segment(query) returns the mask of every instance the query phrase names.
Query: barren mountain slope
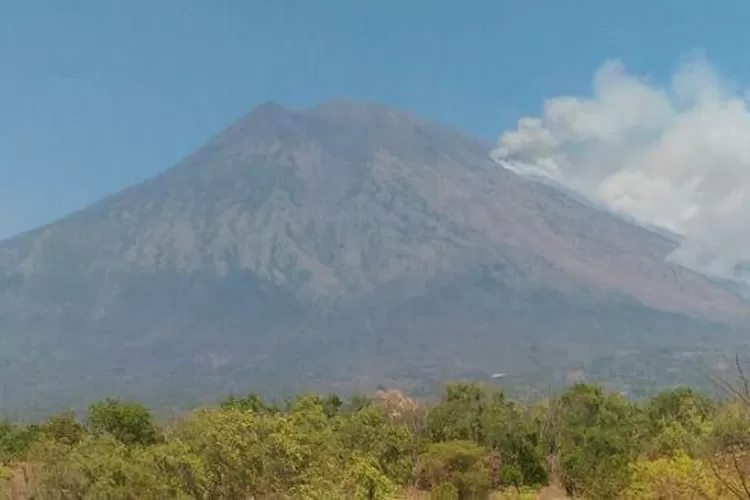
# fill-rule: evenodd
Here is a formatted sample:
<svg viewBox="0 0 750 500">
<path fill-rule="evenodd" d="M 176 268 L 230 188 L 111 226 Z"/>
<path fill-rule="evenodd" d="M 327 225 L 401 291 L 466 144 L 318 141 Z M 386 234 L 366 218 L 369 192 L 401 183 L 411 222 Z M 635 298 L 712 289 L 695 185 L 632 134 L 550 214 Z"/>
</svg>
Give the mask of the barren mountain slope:
<svg viewBox="0 0 750 500">
<path fill-rule="evenodd" d="M 736 295 L 697 274 L 663 261 L 674 245 L 669 239 L 587 205 L 551 187 L 527 180 L 499 167 L 489 157 L 489 144 L 403 112 L 377 105 L 342 101 L 296 112 L 268 102 L 168 171 L 55 223 L 0 243 L 0 341 L 7 347 L 0 375 L 24 376 L 42 395 L 51 383 L 58 390 L 71 390 L 85 360 L 92 378 L 86 397 L 105 391 L 136 391 L 133 380 L 149 380 L 167 391 L 179 386 L 182 372 L 245 383 L 275 384 L 281 375 L 301 376 L 289 358 L 296 352 L 309 354 L 306 363 L 326 367 L 326 354 L 313 348 L 325 345 L 365 367 L 379 355 L 356 346 L 370 345 L 352 325 L 371 324 L 387 342 L 371 346 L 399 344 L 391 334 L 398 331 L 404 346 L 421 345 L 422 330 L 411 326 L 428 316 L 442 317 L 445 290 L 492 304 L 544 292 L 582 308 L 614 307 L 621 303 L 648 310 L 725 325 L 742 324 L 748 308 Z M 503 342 L 524 330 L 542 337 L 559 327 L 532 301 L 516 302 L 513 311 L 498 304 L 470 348 Z M 414 351 L 431 363 L 478 318 L 459 311 L 441 320 L 441 335 Z M 205 387 L 182 387 L 188 399 L 205 396 Z M 485 293 L 476 285 L 489 275 L 493 284 Z M 361 376 L 349 363 L 340 376 Z M 408 354 L 391 371 L 407 370 Z M 323 383 L 330 374 L 316 371 L 315 380 Z M 581 327 L 593 333 L 582 312 Z M 369 372 L 365 376 L 375 381 L 381 374 Z M 34 371 L 38 364 L 44 365 L 44 375 Z M 54 383 L 47 376 L 57 369 Z"/>
</svg>

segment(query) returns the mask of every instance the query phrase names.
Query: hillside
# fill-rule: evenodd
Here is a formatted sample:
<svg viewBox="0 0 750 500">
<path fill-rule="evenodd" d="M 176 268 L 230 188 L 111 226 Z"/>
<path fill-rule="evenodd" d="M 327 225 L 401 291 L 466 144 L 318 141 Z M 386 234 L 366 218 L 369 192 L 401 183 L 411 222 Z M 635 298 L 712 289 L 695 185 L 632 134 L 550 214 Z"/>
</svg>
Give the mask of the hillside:
<svg viewBox="0 0 750 500">
<path fill-rule="evenodd" d="M 488 157 L 491 145 L 429 121 L 379 105 L 339 101 L 304 110 L 290 110 L 273 103 L 262 105 L 166 172 L 55 223 L 0 243 L 0 408 L 25 411 L 82 404 L 104 395 L 132 396 L 162 405 L 190 404 L 251 386 L 275 395 L 311 388 L 366 389 L 394 382 L 425 391 L 447 377 L 487 377 L 495 371 L 554 378 L 600 363 L 607 377 L 621 382 L 633 377 L 667 383 L 657 372 L 676 368 L 668 360 L 715 344 L 733 346 L 749 308 L 736 294 L 665 260 L 675 243 L 667 237 L 595 208 L 568 194 L 504 170 Z"/>
</svg>

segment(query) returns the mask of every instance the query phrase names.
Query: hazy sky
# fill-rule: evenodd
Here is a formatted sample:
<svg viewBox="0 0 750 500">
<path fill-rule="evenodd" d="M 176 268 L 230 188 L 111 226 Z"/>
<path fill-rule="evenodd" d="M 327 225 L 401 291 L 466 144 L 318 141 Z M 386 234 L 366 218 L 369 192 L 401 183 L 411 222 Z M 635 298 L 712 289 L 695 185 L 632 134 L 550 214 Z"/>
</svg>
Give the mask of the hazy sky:
<svg viewBox="0 0 750 500">
<path fill-rule="evenodd" d="M 210 0 L 0 0 L 0 238 L 54 219 L 171 166 L 233 120 L 269 98 L 294 107 L 342 96 L 375 100 L 402 106 L 492 139 L 514 127 L 520 117 L 541 115 L 545 100 L 559 96 L 592 94 L 592 77 L 609 59 L 621 60 L 631 74 L 668 85 L 686 53 L 702 48 L 712 67 L 728 80 L 750 84 L 746 50 L 750 45 L 750 1 L 629 0 L 604 2 L 593 0 L 502 1 L 381 0 L 373 3 L 348 0 L 292 1 Z"/>
</svg>

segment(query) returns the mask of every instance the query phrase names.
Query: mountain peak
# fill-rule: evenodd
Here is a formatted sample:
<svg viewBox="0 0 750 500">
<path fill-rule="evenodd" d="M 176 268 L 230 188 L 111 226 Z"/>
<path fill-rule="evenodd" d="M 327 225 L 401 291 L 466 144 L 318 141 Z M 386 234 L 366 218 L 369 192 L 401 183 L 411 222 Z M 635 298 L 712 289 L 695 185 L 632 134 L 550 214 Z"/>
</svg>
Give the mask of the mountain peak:
<svg viewBox="0 0 750 500">
<path fill-rule="evenodd" d="M 246 389 L 249 382 L 279 389 L 281 379 L 291 384 L 363 377 L 374 383 L 388 376 L 433 380 L 463 375 L 450 370 L 460 365 L 495 373 L 500 361 L 507 372 L 518 359 L 520 341 L 543 353 L 547 341 L 569 334 L 599 335 L 603 349 L 629 348 L 629 335 L 638 340 L 668 323 L 683 335 L 690 328 L 702 335 L 692 317 L 711 318 L 711 333 L 718 324 L 742 323 L 747 310 L 733 294 L 690 272 L 663 262 L 674 242 L 576 200 L 560 190 L 525 179 L 494 164 L 483 141 L 386 105 L 338 99 L 308 109 L 293 110 L 271 101 L 263 103 L 188 158 L 163 174 L 58 222 L 0 244 L 0 331 L 4 334 L 0 360 L 0 378 L 16 377 L 26 382 L 13 394 L 5 391 L 0 407 L 26 399 L 31 385 L 43 401 L 87 380 L 97 380 L 84 391 L 105 395 L 150 385 L 154 399 L 159 383 L 165 392 L 206 379 L 200 394 L 217 394 L 217 385 Z M 56 375 L 36 371 L 37 366 L 53 367 Z"/>
<path fill-rule="evenodd" d="M 268 100 L 257 106 L 252 110 L 249 116 L 254 117 L 261 118 L 269 116 L 276 116 L 288 113 L 289 111 L 281 104 L 277 102 L 272 100 Z"/>
<path fill-rule="evenodd" d="M 291 109 L 273 100 L 266 101 L 256 107 L 245 117 L 253 121 L 275 119 L 285 116 L 297 115 L 332 120 L 349 120 L 366 121 L 379 118 L 386 118 L 417 119 L 410 113 L 381 103 L 344 98 L 336 98 L 308 108 Z"/>
<path fill-rule="evenodd" d="M 397 117 L 402 118 L 414 118 L 412 114 L 398 108 L 380 103 L 368 101 L 363 101 L 345 98 L 340 98 L 324 102 L 314 107 L 309 109 L 309 112 L 321 116 L 365 119 L 379 116 L 383 117 L 387 116 L 393 118 Z"/>
</svg>

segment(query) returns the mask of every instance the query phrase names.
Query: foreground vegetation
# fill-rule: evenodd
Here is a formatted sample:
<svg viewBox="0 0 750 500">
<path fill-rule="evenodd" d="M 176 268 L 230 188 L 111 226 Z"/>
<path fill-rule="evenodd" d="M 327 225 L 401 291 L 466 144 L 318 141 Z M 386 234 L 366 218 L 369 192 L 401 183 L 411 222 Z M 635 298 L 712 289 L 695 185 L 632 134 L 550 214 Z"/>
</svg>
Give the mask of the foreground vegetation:
<svg viewBox="0 0 750 500">
<path fill-rule="evenodd" d="M 747 386 L 728 401 L 715 402 L 688 389 L 674 389 L 637 404 L 593 385 L 577 384 L 557 397 L 526 406 L 511 401 L 499 390 L 468 383 L 448 384 L 440 401 L 423 407 L 397 391 L 382 391 L 373 398 L 303 395 L 282 405 L 270 404 L 255 396 L 229 398 L 216 408 L 199 409 L 166 425 L 158 425 L 143 405 L 110 399 L 91 406 L 84 423 L 72 413 L 59 414 L 38 425 L 16 425 L 6 421 L 0 425 L 0 450 L 4 494 L 10 498 L 43 499 L 369 499 L 428 498 L 443 499 L 536 498 L 531 492 L 553 482 L 572 496 L 594 499 L 750 498 L 750 409 Z"/>
</svg>

